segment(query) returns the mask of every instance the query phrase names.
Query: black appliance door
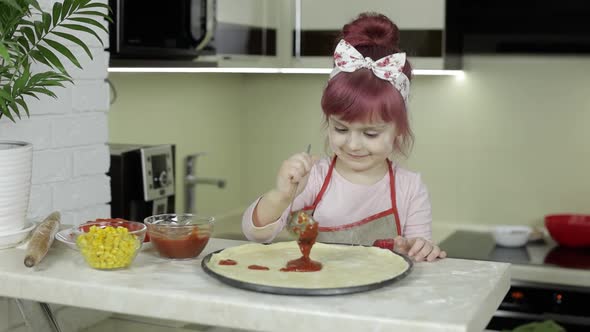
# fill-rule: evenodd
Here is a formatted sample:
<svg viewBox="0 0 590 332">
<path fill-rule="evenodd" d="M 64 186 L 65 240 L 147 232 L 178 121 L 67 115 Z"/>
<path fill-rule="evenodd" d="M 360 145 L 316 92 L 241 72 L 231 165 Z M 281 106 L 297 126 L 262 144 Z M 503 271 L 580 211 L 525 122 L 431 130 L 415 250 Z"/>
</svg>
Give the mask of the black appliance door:
<svg viewBox="0 0 590 332">
<path fill-rule="evenodd" d="M 198 54 L 197 49 L 214 30 L 210 31 L 214 26 L 210 23 L 214 14 L 214 0 L 176 0 L 163 3 L 158 0 L 116 0 L 113 7 L 115 22 L 114 56 L 141 59 L 195 58 Z"/>
</svg>

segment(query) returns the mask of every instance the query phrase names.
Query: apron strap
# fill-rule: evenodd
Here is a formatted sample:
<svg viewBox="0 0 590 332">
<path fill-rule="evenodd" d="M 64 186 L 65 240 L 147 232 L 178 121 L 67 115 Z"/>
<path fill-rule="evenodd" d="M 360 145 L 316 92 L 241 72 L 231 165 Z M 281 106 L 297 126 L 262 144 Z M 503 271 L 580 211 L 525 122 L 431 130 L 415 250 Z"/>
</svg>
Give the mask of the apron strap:
<svg viewBox="0 0 590 332">
<path fill-rule="evenodd" d="M 390 186 L 390 191 L 392 208 L 395 219 L 396 226 L 398 235 L 402 236 L 400 221 L 399 215 L 397 207 L 396 198 L 395 176 L 394 167 L 392 166 L 392 162 L 388 159 L 389 170 Z"/>
<path fill-rule="evenodd" d="M 331 179 L 336 160 L 336 155 L 335 155 L 332 160 L 325 178 L 321 188 L 312 205 L 304 208 L 306 210 L 311 210 L 315 211 L 317 205 L 322 198 L 326 190 Z M 313 216 L 313 211 L 312 214 Z"/>
</svg>

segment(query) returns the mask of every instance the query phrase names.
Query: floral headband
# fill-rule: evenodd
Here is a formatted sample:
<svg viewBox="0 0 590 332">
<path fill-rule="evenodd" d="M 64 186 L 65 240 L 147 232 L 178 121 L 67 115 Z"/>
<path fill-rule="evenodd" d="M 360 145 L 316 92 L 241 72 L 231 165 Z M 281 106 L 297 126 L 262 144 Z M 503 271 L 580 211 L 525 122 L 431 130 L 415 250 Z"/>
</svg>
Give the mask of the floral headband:
<svg viewBox="0 0 590 332">
<path fill-rule="evenodd" d="M 338 44 L 333 54 L 335 66 L 330 75 L 330 79 L 341 72 L 353 72 L 359 69 L 365 68 L 369 69 L 379 78 L 390 82 L 400 93 L 406 104 L 409 94 L 410 86 L 410 82 L 408 78 L 402 71 L 406 61 L 406 53 L 395 53 L 374 61 L 369 57 L 365 57 L 348 42 L 342 39 Z"/>
</svg>

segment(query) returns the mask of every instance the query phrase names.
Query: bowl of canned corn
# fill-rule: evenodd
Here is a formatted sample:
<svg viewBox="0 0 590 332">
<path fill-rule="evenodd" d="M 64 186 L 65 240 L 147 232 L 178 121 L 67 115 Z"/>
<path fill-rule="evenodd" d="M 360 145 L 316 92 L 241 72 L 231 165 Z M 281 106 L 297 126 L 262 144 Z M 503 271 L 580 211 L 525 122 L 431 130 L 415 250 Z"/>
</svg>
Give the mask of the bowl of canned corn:
<svg viewBox="0 0 590 332">
<path fill-rule="evenodd" d="M 145 238 L 147 227 L 142 223 L 118 219 L 107 220 L 103 219 L 101 221 L 87 222 L 77 227 L 74 232 L 76 245 L 89 266 L 96 269 L 107 270 L 121 269 L 130 266 L 141 248 Z"/>
</svg>

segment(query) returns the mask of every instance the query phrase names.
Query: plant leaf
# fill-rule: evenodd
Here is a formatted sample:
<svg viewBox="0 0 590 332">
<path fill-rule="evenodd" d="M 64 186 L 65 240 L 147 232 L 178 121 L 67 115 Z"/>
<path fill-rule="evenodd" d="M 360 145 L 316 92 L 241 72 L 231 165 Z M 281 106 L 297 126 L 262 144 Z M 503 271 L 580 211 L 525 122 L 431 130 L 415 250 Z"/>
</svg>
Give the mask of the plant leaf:
<svg viewBox="0 0 590 332">
<path fill-rule="evenodd" d="M 40 51 L 36 50 L 32 50 L 30 53 L 30 54 L 33 58 L 34 59 L 50 67 L 51 67 L 51 65 L 48 61 L 43 55 Z"/>
<path fill-rule="evenodd" d="M 27 41 L 26 37 L 22 36 L 18 36 L 16 40 L 25 50 L 26 51 L 28 52 L 30 49 L 29 43 Z"/>
<path fill-rule="evenodd" d="M 34 27 L 34 26 L 33 22 L 30 21 L 23 18 L 22 18 L 19 23 L 19 25 L 24 26 L 29 26 Z"/>
<path fill-rule="evenodd" d="M 95 31 L 85 26 L 80 25 L 76 24 L 61 24 L 61 26 L 69 29 L 86 32 L 95 36 L 101 44 L 102 45 L 104 46 L 104 44 L 102 40 Z"/>
<path fill-rule="evenodd" d="M 6 105 L 6 101 L 5 103 L 0 97 L 0 108 L 2 109 L 2 113 L 9 118 L 12 122 L 16 123 L 14 119 Z"/>
<path fill-rule="evenodd" d="M 38 96 L 35 94 L 27 91 L 23 91 L 22 94 L 31 96 L 37 99 L 38 100 L 40 100 Z"/>
<path fill-rule="evenodd" d="M 67 81 L 72 83 L 73 82 L 71 78 L 69 76 L 55 72 L 47 71 L 49 72 L 44 72 L 36 74 L 31 77 L 29 81 L 29 85 L 31 86 L 36 84 L 41 81 L 48 80 Z"/>
<path fill-rule="evenodd" d="M 30 43 L 30 44 L 34 45 L 36 42 L 35 33 L 34 35 L 33 29 L 32 29 L 29 27 L 23 27 L 22 29 L 21 27 L 21 32 L 25 35 Z"/>
<path fill-rule="evenodd" d="M 71 11 L 70 10 L 70 14 L 74 14 L 82 8 L 83 8 L 84 4 L 85 6 L 89 0 L 74 0 L 74 4 Z"/>
<path fill-rule="evenodd" d="M 8 52 L 8 50 L 2 41 L 0 39 L 0 56 L 5 59 L 5 60 L 7 63 L 11 63 L 11 58 Z"/>
<path fill-rule="evenodd" d="M 50 90 L 46 89 L 48 88 L 36 87 L 35 87 L 27 89 L 30 91 L 44 94 L 52 97 L 57 99 L 57 95 Z"/>
<path fill-rule="evenodd" d="M 68 20 L 76 21 L 79 22 L 84 23 L 95 26 L 99 28 L 108 33 L 108 29 L 100 23 L 97 21 L 93 19 L 85 17 L 69 17 Z"/>
<path fill-rule="evenodd" d="M 8 103 L 8 106 L 13 110 L 13 114 L 14 112 L 20 120 L 21 118 L 20 113 L 18 109 L 18 105 L 13 101 L 13 102 Z"/>
<path fill-rule="evenodd" d="M 93 16 L 97 16 L 102 17 L 112 23 L 113 23 L 113 21 L 109 15 L 101 12 L 95 11 L 81 11 L 79 12 L 74 13 L 76 14 L 89 15 Z"/>
<path fill-rule="evenodd" d="M 85 43 L 78 38 L 73 35 L 66 33 L 56 31 L 52 31 L 52 33 L 63 38 L 75 43 L 80 46 L 81 46 L 91 59 L 93 59 L 93 57 L 90 51 L 90 50 Z"/>
<path fill-rule="evenodd" d="M 39 50 L 46 59 L 51 63 L 52 67 L 56 68 L 62 72 L 67 74 L 67 72 L 65 68 L 59 59 L 52 51 L 45 47 L 41 45 L 37 45 L 37 46 Z"/>
<path fill-rule="evenodd" d="M 71 52 L 70 50 L 61 44 L 53 40 L 52 40 L 45 38 L 44 41 L 45 42 L 50 46 L 65 56 L 75 65 L 79 68 L 82 69 L 81 65 L 80 64 L 76 58 Z"/>
<path fill-rule="evenodd" d="M 38 83 L 39 86 L 55 86 L 64 87 L 64 86 L 60 81 L 54 80 L 46 80 Z"/>
<path fill-rule="evenodd" d="M 19 13 L 23 12 L 23 8 L 18 4 L 16 0 L 0 0 L 0 2 L 5 4 L 8 6 L 12 7 L 18 11 Z"/>
<path fill-rule="evenodd" d="M 0 89 L 0 96 L 1 98 L 10 102 L 13 102 L 14 100 L 11 94 L 4 89 Z M 8 87 L 7 85 L 6 87 Z"/>
<path fill-rule="evenodd" d="M 28 4 L 30 6 L 32 6 L 36 9 L 41 12 L 43 11 L 37 0 L 25 0 L 24 2 Z"/>
<path fill-rule="evenodd" d="M 43 23 L 39 21 L 33 21 L 34 25 L 35 31 L 37 35 L 37 39 L 39 40 L 42 39 L 44 30 L 43 25 Z"/>
<path fill-rule="evenodd" d="M 62 6 L 61 20 L 64 20 L 70 9 L 72 4 L 72 0 L 64 0 Z"/>
<path fill-rule="evenodd" d="M 15 100 L 25 111 L 28 117 L 30 117 L 30 115 L 28 107 L 26 103 L 25 103 L 23 98 L 22 97 Z"/>
<path fill-rule="evenodd" d="M 25 86 L 25 84 L 29 79 L 29 74 L 28 70 L 24 70 L 24 71 L 21 76 L 17 78 L 14 84 L 13 91 L 17 94 L 19 93 L 21 89 Z"/>
<path fill-rule="evenodd" d="M 45 33 L 48 33 L 51 27 L 52 19 L 50 14 L 46 12 L 43 12 L 42 14 L 42 18 L 43 26 Z"/>
<path fill-rule="evenodd" d="M 8 77 L 8 75 L 7 75 L 9 72 L 7 67 L 0 67 L 0 77 Z"/>
<path fill-rule="evenodd" d="M 107 9 L 109 13 L 112 13 L 112 9 L 106 4 L 102 3 L 98 3 L 94 2 L 95 3 L 90 3 L 83 6 L 84 9 L 93 8 L 103 8 Z"/>
<path fill-rule="evenodd" d="M 55 26 L 57 25 L 61 15 L 62 11 L 62 3 L 58 2 L 56 2 L 53 6 L 52 12 L 53 14 L 53 25 Z"/>
</svg>

